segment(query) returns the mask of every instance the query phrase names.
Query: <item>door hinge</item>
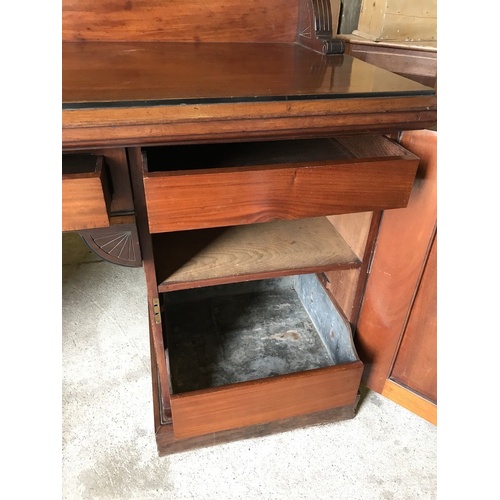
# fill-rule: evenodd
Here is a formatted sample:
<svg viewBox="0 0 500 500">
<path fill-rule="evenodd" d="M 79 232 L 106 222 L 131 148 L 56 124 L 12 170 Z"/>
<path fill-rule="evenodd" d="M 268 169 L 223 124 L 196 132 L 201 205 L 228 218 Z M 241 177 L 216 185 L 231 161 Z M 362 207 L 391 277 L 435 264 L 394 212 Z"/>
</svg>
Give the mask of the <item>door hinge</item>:
<svg viewBox="0 0 500 500">
<path fill-rule="evenodd" d="M 155 322 L 155 324 L 161 324 L 161 316 L 160 303 L 158 298 L 154 299 L 153 300 L 153 310 Z"/>
</svg>

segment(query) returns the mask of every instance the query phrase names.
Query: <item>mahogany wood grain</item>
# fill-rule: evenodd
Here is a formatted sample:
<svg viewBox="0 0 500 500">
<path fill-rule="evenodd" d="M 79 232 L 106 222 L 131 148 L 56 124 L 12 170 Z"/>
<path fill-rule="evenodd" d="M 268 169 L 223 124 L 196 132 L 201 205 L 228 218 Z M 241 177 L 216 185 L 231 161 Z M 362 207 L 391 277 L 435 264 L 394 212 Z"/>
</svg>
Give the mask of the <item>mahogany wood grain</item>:
<svg viewBox="0 0 500 500">
<path fill-rule="evenodd" d="M 414 302 L 409 320 L 391 372 L 391 379 L 404 386 L 408 387 L 433 403 L 437 405 L 437 234 L 432 244 L 430 252 Z"/>
<path fill-rule="evenodd" d="M 156 233 L 160 232 L 266 222 L 277 219 L 284 220 L 406 206 L 419 159 L 401 149 L 399 157 L 336 160 L 277 165 L 263 165 L 239 168 L 217 168 L 201 170 L 143 173 L 150 232 Z"/>
<path fill-rule="evenodd" d="M 429 130 L 402 132 L 400 143 L 415 154 L 421 159 L 408 205 L 404 210 L 389 210 L 384 212 L 380 227 L 377 243 L 355 337 L 356 345 L 361 359 L 365 364 L 364 381 L 368 387 L 380 393 L 391 371 L 396 351 L 402 337 L 420 279 L 429 251 L 436 225 L 437 206 L 436 201 L 437 133 Z"/>
<path fill-rule="evenodd" d="M 388 99 L 384 98 L 359 98 L 286 102 L 238 103 L 123 108 L 62 110 L 62 128 L 63 150 L 120 145 L 150 145 L 215 142 L 249 140 L 289 139 L 315 137 L 329 137 L 336 134 L 386 132 L 436 126 L 436 102 L 435 98 L 425 96 Z"/>
<path fill-rule="evenodd" d="M 188 288 L 306 273 L 318 272 L 325 269 L 357 267 L 361 264 L 357 257 L 335 229 L 325 218 L 278 221 L 261 224 L 245 225 L 219 229 L 162 233 L 153 236 L 153 242 L 159 291 L 163 292 Z"/>
<path fill-rule="evenodd" d="M 351 363 L 248 382 L 206 390 L 172 395 L 171 401 L 172 407 L 174 437 L 178 439 L 264 423 L 305 414 L 349 405 L 355 403 L 362 370 L 362 362 L 356 361 Z"/>
<path fill-rule="evenodd" d="M 224 42 L 258 42 L 264 40 L 282 42 L 292 42 L 296 36 L 298 20 L 298 0 L 232 0 L 228 3 L 217 0 L 184 0 L 179 2 L 151 0 L 62 0 L 62 36 L 64 41 L 131 41 Z"/>
<path fill-rule="evenodd" d="M 63 155 L 62 170 L 62 231 L 71 231 L 106 227 L 110 226 L 109 215 L 109 209 L 111 197 L 104 169 L 103 156 L 85 155 Z"/>
<path fill-rule="evenodd" d="M 400 385 L 389 378 L 385 383 L 381 394 L 385 397 L 423 418 L 433 424 L 437 426 L 437 404 L 423 397 L 409 389 Z"/>
</svg>

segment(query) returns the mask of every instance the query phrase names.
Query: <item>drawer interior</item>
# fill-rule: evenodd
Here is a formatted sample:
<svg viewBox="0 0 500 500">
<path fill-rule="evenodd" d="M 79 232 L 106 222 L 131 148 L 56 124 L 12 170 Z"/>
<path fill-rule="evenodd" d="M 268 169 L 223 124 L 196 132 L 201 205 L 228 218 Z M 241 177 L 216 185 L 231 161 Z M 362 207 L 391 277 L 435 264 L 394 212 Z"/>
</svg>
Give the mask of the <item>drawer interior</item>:
<svg viewBox="0 0 500 500">
<path fill-rule="evenodd" d="M 143 148 L 144 158 L 144 170 L 149 173 L 156 173 L 175 172 L 221 168 L 263 166 L 277 166 L 291 164 L 335 162 L 364 158 L 386 158 L 408 156 L 413 156 L 398 144 L 380 135 L 370 136 L 352 136 L 329 138 L 248 142 L 199 144 L 177 145 L 147 147 Z"/>
<path fill-rule="evenodd" d="M 251 425 L 351 404 L 355 401 L 362 367 L 354 347 L 349 324 L 327 296 L 316 275 L 308 274 L 163 293 L 165 331 L 166 361 L 169 368 L 171 399 L 174 433 L 178 437 L 186 437 Z M 339 368 L 343 376 L 338 376 Z"/>
<path fill-rule="evenodd" d="M 69 179 L 70 178 L 93 176 L 101 172 L 103 165 L 103 157 L 100 155 L 96 155 L 81 153 L 67 153 L 62 155 L 62 172 L 63 178 Z"/>
<path fill-rule="evenodd" d="M 311 287 L 315 279 L 311 274 L 303 277 L 292 277 L 234 284 L 166 294 L 165 301 L 168 335 L 167 344 L 173 394 L 276 376 L 355 361 L 357 357 L 350 341 L 350 331 L 329 300 L 322 301 L 318 282 L 315 295 Z M 323 318 L 328 318 L 329 326 L 325 326 Z"/>
<path fill-rule="evenodd" d="M 186 171 L 200 169 L 259 166 L 268 165 L 279 165 L 304 162 L 334 161 L 350 158 L 356 158 L 354 154 L 340 142 L 334 139 L 303 139 L 299 140 L 289 140 L 258 142 L 225 143 L 148 147 L 144 149 L 147 157 L 147 172 Z"/>
</svg>

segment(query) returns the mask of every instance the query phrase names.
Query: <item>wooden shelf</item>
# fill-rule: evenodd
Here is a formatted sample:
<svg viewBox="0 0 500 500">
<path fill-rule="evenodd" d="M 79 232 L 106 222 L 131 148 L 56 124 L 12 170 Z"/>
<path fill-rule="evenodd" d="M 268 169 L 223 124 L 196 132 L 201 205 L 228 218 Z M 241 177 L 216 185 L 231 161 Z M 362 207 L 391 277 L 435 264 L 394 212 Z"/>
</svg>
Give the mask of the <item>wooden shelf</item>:
<svg viewBox="0 0 500 500">
<path fill-rule="evenodd" d="M 319 218 L 272 222 L 223 228 L 155 234 L 153 240 L 158 286 L 160 292 L 219 284 L 336 269 L 358 268 L 361 264 L 358 258 L 329 221 L 323 217 Z"/>
</svg>

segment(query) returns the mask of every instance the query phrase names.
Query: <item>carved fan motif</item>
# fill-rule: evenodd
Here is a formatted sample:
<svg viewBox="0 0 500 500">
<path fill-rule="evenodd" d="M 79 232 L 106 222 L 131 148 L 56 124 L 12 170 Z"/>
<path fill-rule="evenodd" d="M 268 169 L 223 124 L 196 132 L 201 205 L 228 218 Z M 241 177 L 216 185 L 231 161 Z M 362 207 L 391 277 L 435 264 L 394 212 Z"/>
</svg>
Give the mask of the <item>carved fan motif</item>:
<svg viewBox="0 0 500 500">
<path fill-rule="evenodd" d="M 104 228 L 82 231 L 79 232 L 81 237 L 90 249 L 97 255 L 103 259 L 113 263 L 130 267 L 141 267 L 142 261 L 136 227 L 132 224 L 126 225 L 118 225 L 108 228 Z"/>
</svg>

